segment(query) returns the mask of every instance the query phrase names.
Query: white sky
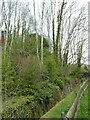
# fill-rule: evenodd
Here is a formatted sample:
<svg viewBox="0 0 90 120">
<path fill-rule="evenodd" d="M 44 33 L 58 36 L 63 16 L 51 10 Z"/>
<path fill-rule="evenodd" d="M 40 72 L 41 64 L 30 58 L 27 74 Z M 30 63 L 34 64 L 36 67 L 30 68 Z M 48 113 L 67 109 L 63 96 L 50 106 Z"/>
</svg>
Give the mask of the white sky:
<svg viewBox="0 0 90 120">
<path fill-rule="evenodd" d="M 71 3 L 71 2 L 75 2 L 77 4 L 77 8 L 78 7 L 86 6 L 88 9 L 88 3 L 90 0 L 66 0 Z M 28 2 L 32 4 L 33 0 L 17 0 L 19 3 L 19 1 L 22 2 Z M 44 0 L 36 0 L 34 0 L 38 2 L 36 2 L 36 6 L 41 5 L 39 4 Z M 4 0 L 6 2 L 13 1 L 17 1 L 15 0 Z M 48 4 L 49 0 L 45 0 L 43 1 L 46 1 Z M 60 0 L 56 0 L 57 1 L 62 1 Z M 0 4 L 1 2 L 2 0 L 0 0 Z M 54 0 L 52 0 L 52 1 L 56 1 Z M 84 53 L 87 54 L 87 53 L 88 52 Z M 0 6 L 1 8 L 1 4 Z M 85 56 L 87 56 L 86 54 Z"/>
<path fill-rule="evenodd" d="M 69 0 L 71 1 L 75 1 L 73 2 L 77 1 L 81 4 L 88 3 L 90 0 Z M 29 2 L 33 0 L 19 0 L 17 1 L 24 2 Z M 10 0 L 4 0 L 4 1 L 9 2 Z M 43 0 L 35 0 L 39 2 Z M 11 0 L 12 1 L 13 1 L 15 0 Z M 54 1 L 56 0 L 51 0 Z M 3 0 L 0 0 L 1 1 Z"/>
</svg>

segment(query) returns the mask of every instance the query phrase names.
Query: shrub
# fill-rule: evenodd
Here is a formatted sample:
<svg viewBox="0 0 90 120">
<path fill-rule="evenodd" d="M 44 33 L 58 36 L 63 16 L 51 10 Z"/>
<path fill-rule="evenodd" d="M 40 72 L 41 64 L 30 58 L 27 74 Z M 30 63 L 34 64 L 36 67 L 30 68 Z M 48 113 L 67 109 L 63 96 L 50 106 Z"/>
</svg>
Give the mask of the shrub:
<svg viewBox="0 0 90 120">
<path fill-rule="evenodd" d="M 55 85 L 59 86 L 59 88 L 63 89 L 64 83 L 65 85 L 65 80 L 58 76 L 57 76 L 55 80 L 54 81 Z"/>
<path fill-rule="evenodd" d="M 21 97 L 16 97 L 11 100 L 9 104 L 9 101 L 7 101 L 7 106 L 4 106 L 2 113 L 2 117 L 5 118 L 28 118 L 26 117 L 31 118 L 32 116 L 32 110 L 30 108 L 34 107 L 33 108 L 35 107 L 35 104 L 33 104 L 35 98 L 33 97 L 35 96 L 19 96 Z"/>
<path fill-rule="evenodd" d="M 37 59 L 37 57 L 33 56 L 29 56 L 31 57 L 28 57 L 26 62 L 23 64 L 21 69 L 20 74 L 21 77 L 29 82 L 31 82 L 29 81 L 35 82 L 35 80 L 38 80 L 40 71 L 40 67 L 39 62 Z"/>
<path fill-rule="evenodd" d="M 45 60 L 44 67 L 44 73 L 52 79 L 53 79 L 58 75 L 59 71 L 59 69 L 56 63 L 54 58 L 51 56 L 49 57 Z"/>
<path fill-rule="evenodd" d="M 83 66 L 79 68 L 78 67 L 73 71 L 72 71 L 70 75 L 78 78 L 82 78 L 83 74 L 87 71 Z"/>
</svg>

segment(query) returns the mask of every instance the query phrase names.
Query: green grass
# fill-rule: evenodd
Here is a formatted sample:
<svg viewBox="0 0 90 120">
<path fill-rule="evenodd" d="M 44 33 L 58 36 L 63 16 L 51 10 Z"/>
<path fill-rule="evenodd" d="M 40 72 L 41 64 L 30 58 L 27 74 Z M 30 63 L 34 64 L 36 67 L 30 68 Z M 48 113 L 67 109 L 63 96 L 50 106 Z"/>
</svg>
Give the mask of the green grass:
<svg viewBox="0 0 90 120">
<path fill-rule="evenodd" d="M 61 118 L 61 112 L 64 112 L 66 116 L 67 111 L 70 109 L 70 108 L 76 97 L 75 92 L 76 94 L 77 89 L 72 92 L 66 97 L 61 101 L 58 103 L 52 108 L 44 115 L 40 118 Z M 84 94 L 81 100 L 80 110 L 78 114 L 78 118 L 88 118 L 88 89 L 87 89 Z"/>
<path fill-rule="evenodd" d="M 69 110 L 71 106 L 74 101 L 74 100 L 76 97 L 75 92 L 76 94 L 76 90 L 75 90 L 72 92 L 66 97 L 61 101 L 58 103 L 44 115 L 40 118 L 61 118 L 61 112 L 64 112 L 66 114 L 68 110 Z"/>
<path fill-rule="evenodd" d="M 80 109 L 78 114 L 78 118 L 88 118 L 88 88 L 84 93 L 83 97 L 81 99 L 80 105 Z"/>
</svg>

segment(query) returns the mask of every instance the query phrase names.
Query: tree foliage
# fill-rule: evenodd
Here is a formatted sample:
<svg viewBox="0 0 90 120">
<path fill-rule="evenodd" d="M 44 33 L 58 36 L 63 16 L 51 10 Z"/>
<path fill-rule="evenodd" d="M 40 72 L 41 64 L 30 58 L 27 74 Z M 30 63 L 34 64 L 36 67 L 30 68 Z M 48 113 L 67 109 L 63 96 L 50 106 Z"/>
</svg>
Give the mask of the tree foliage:
<svg viewBox="0 0 90 120">
<path fill-rule="evenodd" d="M 27 3 L 23 4 L 17 1 L 13 2 L 6 2 L 2 1 L 2 27 L 4 27 L 4 31 L 2 31 L 2 45 L 1 43 L 2 51 L 2 82 L 3 88 L 2 86 L 3 99 L 6 105 L 3 112 L 3 117 L 19 117 L 17 118 L 23 117 L 27 118 L 28 117 L 32 118 L 39 117 L 43 114 L 55 104 L 61 97 L 62 93 L 59 91 L 64 91 L 64 87 L 69 83 L 74 83 L 72 79 L 76 78 L 77 79 L 81 77 L 87 70 L 82 66 L 82 62 L 84 54 L 84 44 L 87 40 L 86 35 L 86 26 L 87 22 L 86 15 L 85 11 L 82 9 L 78 10 L 77 17 L 72 13 L 76 10 L 74 4 L 69 5 L 69 3 L 64 0 L 59 3 L 56 1 L 52 1 L 48 2 L 48 6 L 46 1 L 42 1 L 41 5 L 37 9 L 36 4 L 37 4 L 35 0 L 31 4 Z M 31 9 L 29 9 L 33 7 L 33 13 Z M 81 34 L 85 34 L 83 38 Z M 10 106 L 8 105 L 10 101 Z"/>
</svg>

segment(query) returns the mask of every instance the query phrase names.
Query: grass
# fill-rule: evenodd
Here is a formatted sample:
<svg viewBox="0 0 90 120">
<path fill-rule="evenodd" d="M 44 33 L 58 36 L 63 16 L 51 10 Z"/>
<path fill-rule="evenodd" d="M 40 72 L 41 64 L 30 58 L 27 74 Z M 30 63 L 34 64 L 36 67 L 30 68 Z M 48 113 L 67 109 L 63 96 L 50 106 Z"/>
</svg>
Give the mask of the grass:
<svg viewBox="0 0 90 120">
<path fill-rule="evenodd" d="M 78 89 L 77 89 L 72 92 L 66 97 L 61 101 L 58 103 L 44 115 L 40 118 L 61 118 L 61 112 L 64 112 L 66 116 L 66 114 L 67 112 L 71 106 L 74 101 L 76 97 L 76 95 L 75 94 Z M 81 102 L 80 109 L 78 114 L 78 118 L 88 118 L 88 89 L 87 89 L 84 94 L 81 100 Z"/>
<path fill-rule="evenodd" d="M 66 97 L 61 101 L 58 103 L 52 108 L 44 115 L 40 118 L 61 118 L 61 112 L 64 112 L 66 114 L 68 110 L 69 110 L 71 106 L 74 101 L 74 100 L 76 97 L 76 95 L 75 94 L 77 89 L 76 89 L 73 91 Z"/>
<path fill-rule="evenodd" d="M 80 109 L 78 114 L 78 118 L 88 118 L 88 89 L 85 91 L 80 103 Z"/>
</svg>

